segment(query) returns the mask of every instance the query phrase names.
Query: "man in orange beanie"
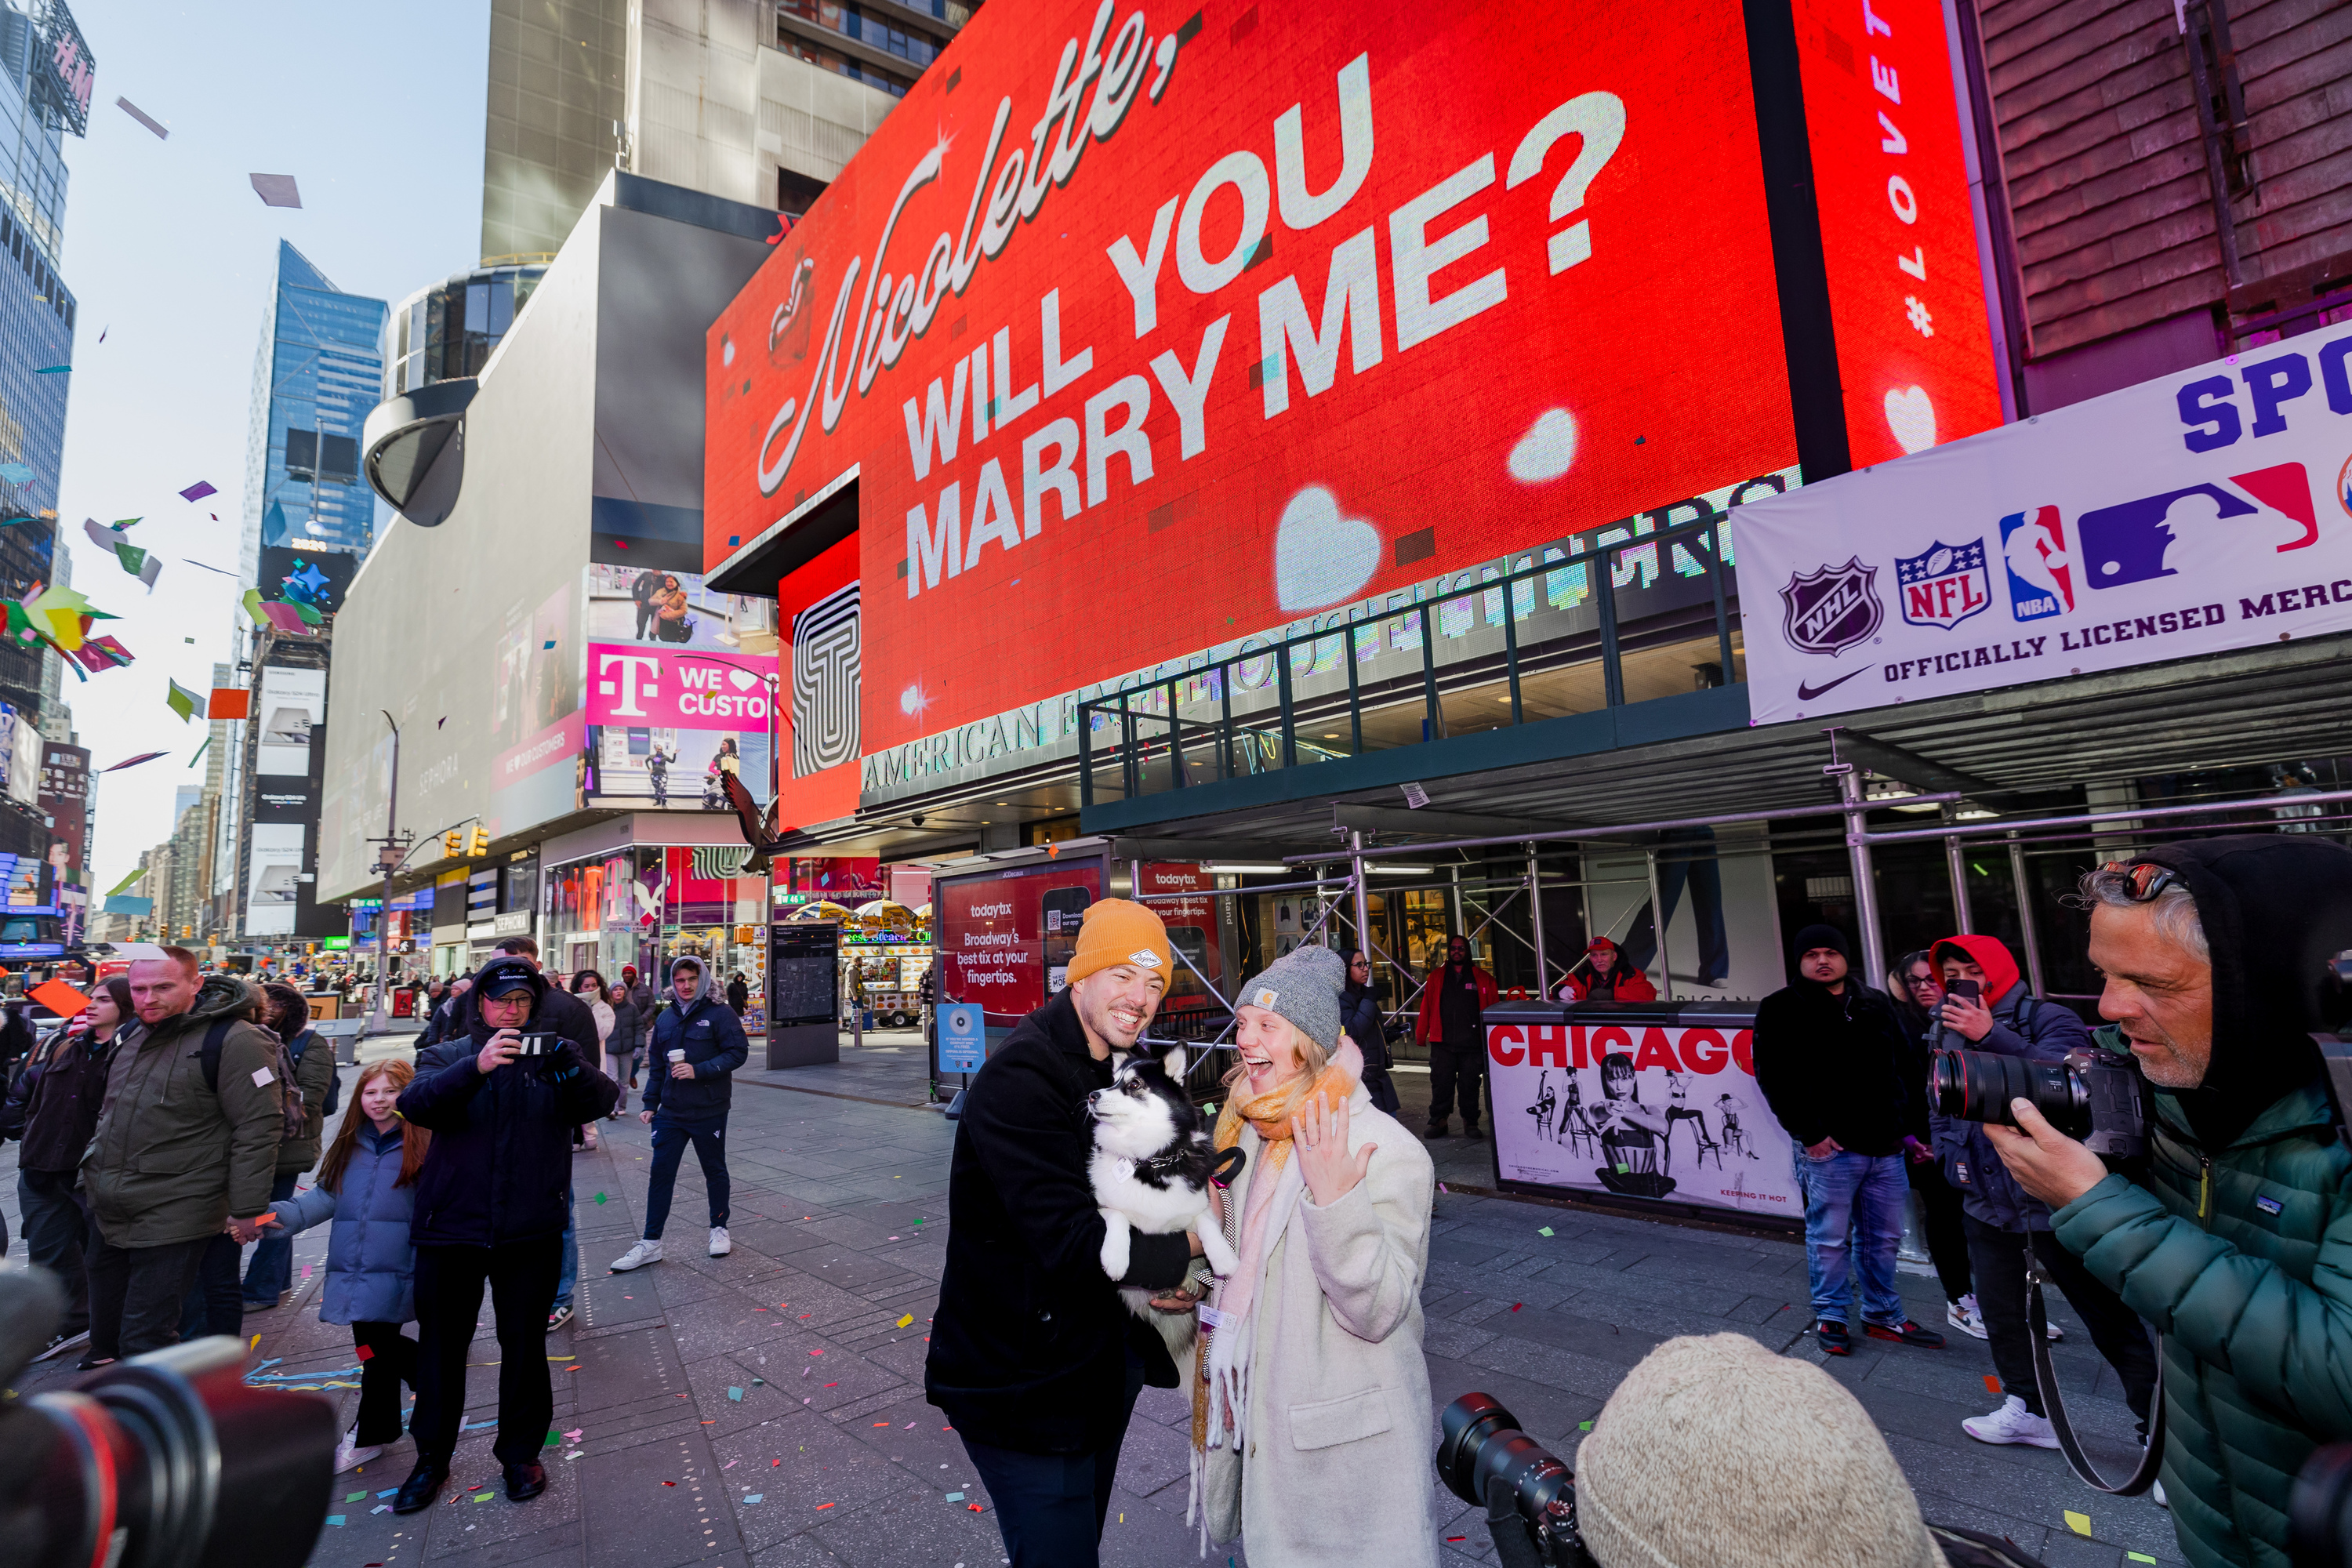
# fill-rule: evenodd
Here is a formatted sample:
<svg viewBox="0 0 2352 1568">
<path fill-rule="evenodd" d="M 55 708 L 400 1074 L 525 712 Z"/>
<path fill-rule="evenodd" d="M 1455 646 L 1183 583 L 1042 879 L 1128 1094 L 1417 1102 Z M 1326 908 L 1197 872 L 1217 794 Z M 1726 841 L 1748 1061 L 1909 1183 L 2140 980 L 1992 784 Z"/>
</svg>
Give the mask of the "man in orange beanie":
<svg viewBox="0 0 2352 1568">
<path fill-rule="evenodd" d="M 1118 1286 L 1152 1288 L 1171 1310 L 1192 1305 L 1177 1292 L 1202 1247 L 1196 1236 L 1132 1236 L 1129 1268 L 1120 1280 L 1108 1279 L 1099 1261 L 1106 1226 L 1088 1184 L 1087 1096 L 1111 1084 L 1111 1056 L 1138 1047 L 1166 991 L 1175 963 L 1163 921 L 1145 904 L 1105 899 L 1087 908 L 1062 990 L 1018 1023 L 983 1064 L 965 1095 L 951 1156 L 948 1252 L 926 1364 L 927 1398 L 949 1415 L 992 1500 L 1011 1564 L 1086 1568 L 1095 1563 L 1120 1447 L 1140 1386 L 1178 1387 L 1177 1372 L 1160 1334 L 1125 1309 Z"/>
</svg>

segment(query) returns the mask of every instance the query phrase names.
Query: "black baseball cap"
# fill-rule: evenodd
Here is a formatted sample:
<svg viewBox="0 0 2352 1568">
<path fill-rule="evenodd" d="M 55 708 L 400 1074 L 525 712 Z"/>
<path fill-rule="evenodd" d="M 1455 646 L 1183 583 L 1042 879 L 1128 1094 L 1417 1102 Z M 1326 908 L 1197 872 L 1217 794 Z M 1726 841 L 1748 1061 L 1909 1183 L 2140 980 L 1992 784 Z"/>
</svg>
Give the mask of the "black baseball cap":
<svg viewBox="0 0 2352 1568">
<path fill-rule="evenodd" d="M 527 962 L 515 958 L 495 960 L 483 968 L 476 977 L 475 986 L 485 1000 L 496 999 L 520 992 L 537 993 L 539 976 Z"/>
</svg>

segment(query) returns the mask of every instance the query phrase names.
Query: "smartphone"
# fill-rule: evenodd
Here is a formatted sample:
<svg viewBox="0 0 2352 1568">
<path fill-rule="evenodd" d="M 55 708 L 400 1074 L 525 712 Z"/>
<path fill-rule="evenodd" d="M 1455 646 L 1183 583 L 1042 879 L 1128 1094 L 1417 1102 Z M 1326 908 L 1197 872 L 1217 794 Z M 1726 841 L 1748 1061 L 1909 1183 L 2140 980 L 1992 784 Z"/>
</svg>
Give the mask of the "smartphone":
<svg viewBox="0 0 2352 1568">
<path fill-rule="evenodd" d="M 522 1034 L 514 1047 L 518 1057 L 535 1057 L 553 1053 L 558 1047 L 560 1037 L 552 1032 Z"/>
<path fill-rule="evenodd" d="M 1980 983 L 1971 979 L 1961 978 L 1951 981 L 1944 987 L 1948 995 L 1963 997 L 1971 1002 L 1978 1002 L 1981 994 Z"/>
</svg>

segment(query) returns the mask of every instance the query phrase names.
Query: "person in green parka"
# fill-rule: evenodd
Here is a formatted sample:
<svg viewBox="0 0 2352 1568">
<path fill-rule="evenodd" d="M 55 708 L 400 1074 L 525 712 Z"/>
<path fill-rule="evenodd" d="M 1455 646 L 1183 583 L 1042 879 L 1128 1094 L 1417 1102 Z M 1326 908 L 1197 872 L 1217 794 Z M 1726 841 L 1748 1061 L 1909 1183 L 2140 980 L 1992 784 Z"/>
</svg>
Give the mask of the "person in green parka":
<svg viewBox="0 0 2352 1568">
<path fill-rule="evenodd" d="M 2011 1102 L 2022 1132 L 1988 1127 L 2000 1158 L 2021 1184 L 2052 1206 L 2057 1239 L 2160 1333 L 2167 1437 L 2160 1472 L 2184 1557 L 2194 1568 L 2286 1563 L 2288 1501 L 2296 1474 L 2318 1446 L 2352 1439 L 2352 1161 L 2310 1032 L 2326 1026 L 2329 958 L 2352 947 L 2352 849 L 2310 837 L 2240 836 L 2148 849 L 2085 876 L 2081 894 L 2090 911 L 2089 958 L 2105 974 L 2098 1046 L 2136 1056 L 2155 1090 L 2145 1172 L 2127 1175 L 2056 1130 L 2024 1100 Z"/>
</svg>

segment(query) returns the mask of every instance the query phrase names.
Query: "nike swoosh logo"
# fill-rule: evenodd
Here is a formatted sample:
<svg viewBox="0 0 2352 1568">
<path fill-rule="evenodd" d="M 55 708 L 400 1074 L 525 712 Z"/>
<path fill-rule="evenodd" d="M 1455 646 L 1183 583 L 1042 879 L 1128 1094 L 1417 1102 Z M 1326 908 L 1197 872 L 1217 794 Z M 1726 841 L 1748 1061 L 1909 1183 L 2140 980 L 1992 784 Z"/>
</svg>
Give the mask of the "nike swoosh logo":
<svg viewBox="0 0 2352 1568">
<path fill-rule="evenodd" d="M 1810 701 L 1863 673 L 1870 667 L 1866 665 L 1818 687 L 1801 682 L 1797 695 L 1799 701 Z"/>
</svg>

